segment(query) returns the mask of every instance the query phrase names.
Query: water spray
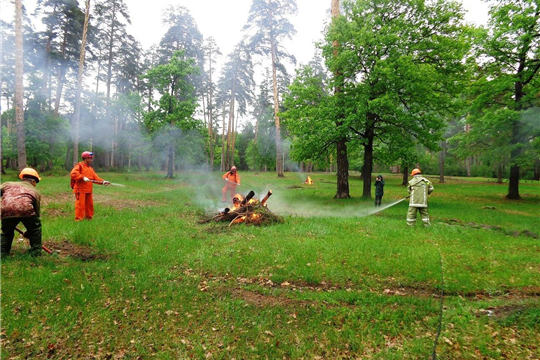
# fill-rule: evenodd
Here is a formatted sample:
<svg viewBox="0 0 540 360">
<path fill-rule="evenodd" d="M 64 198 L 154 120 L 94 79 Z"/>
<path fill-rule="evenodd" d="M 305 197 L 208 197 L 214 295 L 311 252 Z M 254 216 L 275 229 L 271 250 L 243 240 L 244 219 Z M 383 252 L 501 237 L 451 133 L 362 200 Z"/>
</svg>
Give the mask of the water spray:
<svg viewBox="0 0 540 360">
<path fill-rule="evenodd" d="M 382 207 L 378 207 L 367 213 L 365 216 L 368 216 L 379 212 L 396 205 L 409 198 L 410 197 L 406 197 L 402 199 L 401 199 L 389 204 Z"/>
</svg>

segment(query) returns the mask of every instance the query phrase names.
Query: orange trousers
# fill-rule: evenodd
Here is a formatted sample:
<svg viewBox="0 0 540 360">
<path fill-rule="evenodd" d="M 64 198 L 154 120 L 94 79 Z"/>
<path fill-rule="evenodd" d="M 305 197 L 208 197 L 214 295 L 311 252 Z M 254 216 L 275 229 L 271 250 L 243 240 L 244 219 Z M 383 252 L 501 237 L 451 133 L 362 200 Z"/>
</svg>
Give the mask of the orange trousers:
<svg viewBox="0 0 540 360">
<path fill-rule="evenodd" d="M 230 197 L 231 201 L 232 199 L 236 193 L 236 185 L 232 185 L 226 184 L 222 189 L 222 200 L 223 202 L 227 201 L 226 196 L 228 190 L 230 193 Z"/>
<path fill-rule="evenodd" d="M 76 199 L 75 204 L 75 221 L 79 221 L 85 219 L 90 220 L 93 218 L 94 212 L 93 193 L 76 193 L 75 196 Z"/>
</svg>

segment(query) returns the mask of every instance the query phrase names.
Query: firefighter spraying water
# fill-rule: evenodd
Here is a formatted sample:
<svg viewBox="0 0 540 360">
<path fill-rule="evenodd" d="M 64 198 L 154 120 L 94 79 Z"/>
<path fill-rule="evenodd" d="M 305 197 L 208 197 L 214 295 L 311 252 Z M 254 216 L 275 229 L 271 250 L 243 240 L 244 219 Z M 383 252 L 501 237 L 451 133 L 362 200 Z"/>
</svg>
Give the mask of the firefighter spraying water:
<svg viewBox="0 0 540 360">
<path fill-rule="evenodd" d="M 94 158 L 93 152 L 85 151 L 81 154 L 83 161 L 82 161 L 75 165 L 71 172 L 71 186 L 76 199 L 75 204 L 75 221 L 87 220 L 91 220 L 94 214 L 93 191 L 93 184 L 95 183 L 107 186 L 111 183 L 103 179 L 98 176 L 91 165 Z"/>
</svg>

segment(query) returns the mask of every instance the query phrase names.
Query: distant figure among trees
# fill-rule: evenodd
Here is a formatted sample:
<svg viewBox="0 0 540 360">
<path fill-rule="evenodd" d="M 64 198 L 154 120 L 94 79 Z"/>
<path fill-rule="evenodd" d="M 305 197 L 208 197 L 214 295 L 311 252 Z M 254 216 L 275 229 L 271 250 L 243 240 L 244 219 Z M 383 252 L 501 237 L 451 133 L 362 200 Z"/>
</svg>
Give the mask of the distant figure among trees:
<svg viewBox="0 0 540 360">
<path fill-rule="evenodd" d="M 382 176 L 383 175 L 377 175 L 376 180 L 374 184 L 375 188 L 375 206 L 380 206 L 381 204 L 382 198 L 384 194 L 384 188 L 385 182 Z"/>
</svg>

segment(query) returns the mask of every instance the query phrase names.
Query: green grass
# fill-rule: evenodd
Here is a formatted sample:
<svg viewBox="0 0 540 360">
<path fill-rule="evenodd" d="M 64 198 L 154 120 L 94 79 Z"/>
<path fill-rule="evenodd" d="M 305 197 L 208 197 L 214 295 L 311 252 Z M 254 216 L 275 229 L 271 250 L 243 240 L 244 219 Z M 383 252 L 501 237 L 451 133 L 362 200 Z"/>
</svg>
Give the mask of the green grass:
<svg viewBox="0 0 540 360">
<path fill-rule="evenodd" d="M 435 190 L 430 199 L 431 227 L 407 228 L 405 219 L 407 208 L 406 201 L 369 216 L 373 202 L 361 200 L 362 182 L 356 175 L 351 178 L 351 200 L 334 200 L 336 177 L 328 174 L 313 174 L 314 186 L 306 186 L 298 173 L 279 180 L 274 173 L 242 173 L 241 193 L 254 189 L 258 196 L 271 188 L 274 194 L 267 203 L 270 209 L 285 216 L 285 223 L 265 227 L 219 224 L 198 224 L 201 217 L 224 206 L 220 200 L 221 174 L 180 174 L 172 181 L 157 173 L 101 173 L 104 178 L 127 187 L 95 187 L 96 214 L 93 221 L 75 223 L 68 177 L 44 177 L 38 187 L 43 196 L 42 213 L 44 241 L 51 245 L 67 243 L 88 247 L 97 258 L 86 259 L 60 254 L 33 259 L 23 254 L 25 245 L 16 243 L 13 256 L 1 262 L 2 358 L 146 358 L 171 359 L 187 358 L 240 359 L 265 358 L 321 358 L 430 359 L 437 331 L 441 288 L 441 257 L 444 276 L 444 316 L 436 354 L 441 359 L 535 359 L 539 357 L 540 317 L 540 241 L 531 236 L 540 233 L 540 185 L 532 182 L 520 184 L 521 202 L 503 199 L 508 187 L 482 179 L 451 178 L 443 185 L 433 178 Z M 390 203 L 407 196 L 399 176 L 387 175 L 383 202 Z M 14 179 L 14 173 L 2 178 L 2 182 Z"/>
</svg>

